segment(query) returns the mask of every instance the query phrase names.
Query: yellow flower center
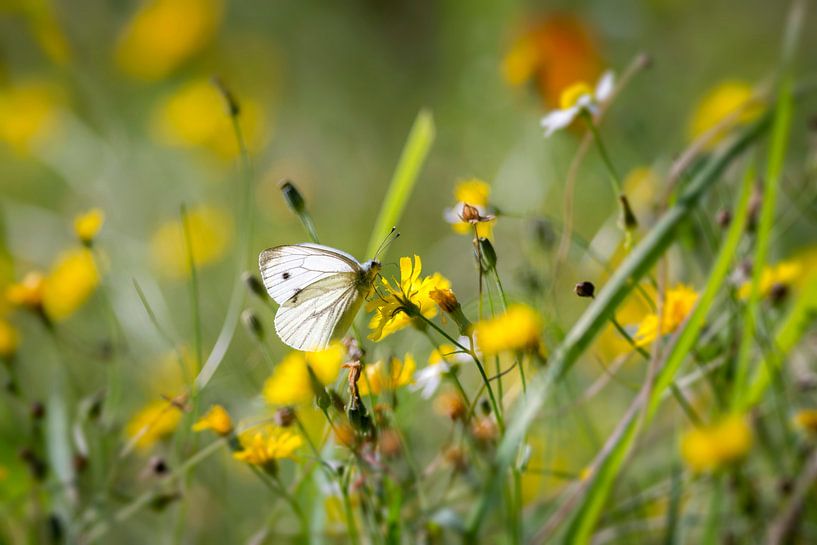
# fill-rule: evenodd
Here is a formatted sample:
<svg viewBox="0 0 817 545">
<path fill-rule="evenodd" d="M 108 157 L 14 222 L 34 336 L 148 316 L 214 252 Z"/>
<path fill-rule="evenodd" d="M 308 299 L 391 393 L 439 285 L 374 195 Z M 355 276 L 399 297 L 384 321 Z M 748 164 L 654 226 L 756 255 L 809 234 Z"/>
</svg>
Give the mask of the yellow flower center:
<svg viewBox="0 0 817 545">
<path fill-rule="evenodd" d="M 571 85 L 563 90 L 560 96 L 560 109 L 568 109 L 576 105 L 576 104 L 582 96 L 588 95 L 593 96 L 593 89 L 587 83 L 580 81 Z"/>
</svg>

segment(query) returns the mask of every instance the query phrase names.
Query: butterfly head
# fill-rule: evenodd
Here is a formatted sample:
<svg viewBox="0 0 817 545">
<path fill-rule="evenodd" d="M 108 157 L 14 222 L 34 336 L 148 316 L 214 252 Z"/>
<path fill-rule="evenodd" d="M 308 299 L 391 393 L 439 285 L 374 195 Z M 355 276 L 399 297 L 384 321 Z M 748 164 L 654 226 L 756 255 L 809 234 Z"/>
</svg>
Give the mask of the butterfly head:
<svg viewBox="0 0 817 545">
<path fill-rule="evenodd" d="M 380 261 L 373 259 L 368 261 L 367 261 L 361 265 L 362 270 L 366 273 L 368 279 L 372 279 L 379 273 L 382 268 L 382 265 Z"/>
</svg>

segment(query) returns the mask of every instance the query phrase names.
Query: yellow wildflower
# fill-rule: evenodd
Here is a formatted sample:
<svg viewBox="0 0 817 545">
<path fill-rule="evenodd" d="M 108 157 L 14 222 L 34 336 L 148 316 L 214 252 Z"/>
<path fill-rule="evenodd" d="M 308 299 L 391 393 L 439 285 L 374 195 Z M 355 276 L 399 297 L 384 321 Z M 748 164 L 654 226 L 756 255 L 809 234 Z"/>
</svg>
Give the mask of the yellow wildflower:
<svg viewBox="0 0 817 545">
<path fill-rule="evenodd" d="M 601 57 L 598 45 L 593 38 L 591 30 L 584 21 L 571 14 L 554 14 L 538 20 L 516 38 L 502 61 L 502 73 L 507 83 L 512 86 L 519 86 L 533 81 L 545 105 L 550 108 L 557 106 L 561 94 L 565 88 L 577 81 L 593 81 L 601 74 Z"/>
<path fill-rule="evenodd" d="M 220 260 L 228 249 L 233 233 L 233 222 L 231 216 L 220 208 L 205 205 L 201 205 L 188 210 L 186 217 L 190 238 L 193 261 L 198 268 Z M 181 219 L 164 222 L 153 234 L 150 242 L 152 259 L 156 267 L 167 276 L 178 279 L 186 278 L 190 274 L 185 229 Z"/>
<path fill-rule="evenodd" d="M 367 306 L 367 312 L 376 311 L 370 321 L 369 326 L 372 331 L 368 337 L 373 340 L 377 341 L 411 324 L 412 319 L 421 315 L 429 319 L 437 315 L 438 309 L 437 305 L 430 296 L 431 291 L 438 290 L 450 289 L 450 282 L 438 273 L 420 279 L 422 264 L 420 257 L 415 255 L 413 263 L 410 257 L 401 257 L 400 262 L 400 282 L 393 285 L 383 277 L 382 286 L 386 291 L 385 296 L 374 298 Z"/>
<path fill-rule="evenodd" d="M 802 409 L 796 412 L 793 417 L 793 421 L 796 427 L 802 430 L 813 434 L 817 434 L 817 409 L 810 408 L 812 409 Z"/>
<path fill-rule="evenodd" d="M 142 5 L 127 24 L 120 35 L 115 54 L 116 63 L 124 72 L 134 77 L 145 80 L 157 80 L 169 74 L 207 45 L 216 33 L 222 17 L 222 0 L 149 0 Z"/>
<path fill-rule="evenodd" d="M 176 429 L 182 418 L 182 411 L 174 404 L 162 398 L 149 403 L 134 414 L 126 425 L 125 432 L 139 450 L 146 451 L 159 441 L 171 435 Z"/>
<path fill-rule="evenodd" d="M 659 337 L 673 332 L 681 325 L 692 311 L 698 299 L 698 293 L 690 287 L 681 284 L 667 291 L 663 306 L 661 320 L 656 313 L 650 313 L 641 321 L 634 336 L 635 343 L 641 347 L 649 345 Z"/>
<path fill-rule="evenodd" d="M 433 349 L 429 355 L 428 360 L 428 365 L 436 365 L 442 363 L 457 363 L 461 358 L 461 354 L 455 346 L 448 344 L 440 344 L 437 348 Z"/>
<path fill-rule="evenodd" d="M 48 138 L 54 135 L 59 127 L 61 96 L 55 87 L 45 81 L 31 80 L 18 83 L 6 88 L 0 89 L 0 140 L 4 141 L 16 152 L 22 154 L 29 152 Z"/>
<path fill-rule="evenodd" d="M 752 431 L 745 417 L 741 415 L 731 415 L 712 425 L 693 429 L 684 434 L 681 441 L 681 454 L 684 461 L 693 472 L 705 472 L 714 470 L 744 457 L 751 448 L 753 440 Z"/>
<path fill-rule="evenodd" d="M 266 468 L 273 468 L 277 459 L 292 458 L 294 453 L 303 443 L 302 437 L 291 430 L 272 425 L 251 429 L 240 434 L 238 439 L 243 449 L 233 454 L 235 459 L 254 465 Z"/>
<path fill-rule="evenodd" d="M 784 261 L 775 265 L 765 267 L 761 274 L 759 289 L 760 296 L 765 297 L 769 295 L 776 286 L 790 286 L 797 279 L 801 276 L 802 270 L 801 263 L 794 261 Z M 738 291 L 738 298 L 747 300 L 751 292 L 751 279 L 741 285 Z"/>
<path fill-rule="evenodd" d="M 230 434 L 233 428 L 231 419 L 229 414 L 224 407 L 218 404 L 214 404 L 210 408 L 192 427 L 192 431 L 200 431 L 211 430 L 222 436 L 226 436 Z"/>
<path fill-rule="evenodd" d="M 62 320 L 70 316 L 83 305 L 96 289 L 100 282 L 100 276 L 92 252 L 84 248 L 77 248 L 63 253 L 54 265 L 45 280 L 42 293 L 43 309 L 48 317 L 55 320 Z"/>
<path fill-rule="evenodd" d="M 688 134 L 691 141 L 700 137 L 730 117 L 735 116 L 734 120 L 718 131 L 709 139 L 705 147 L 708 150 L 714 149 L 728 134 L 735 127 L 748 124 L 758 118 L 762 111 L 762 107 L 757 104 L 752 104 L 754 97 L 754 91 L 749 84 L 741 81 L 732 80 L 722 82 L 709 91 L 699 102 L 694 111 L 689 123 Z"/>
<path fill-rule="evenodd" d="M 506 351 L 527 350 L 537 350 L 541 347 L 539 335 L 542 327 L 541 319 L 533 309 L 523 304 L 515 304 L 508 307 L 506 312 L 495 317 L 477 322 L 474 327 L 474 333 L 478 347 L 484 355 L 494 355 Z"/>
<path fill-rule="evenodd" d="M 96 237 L 104 224 L 105 218 L 104 211 L 98 208 L 94 208 L 86 212 L 78 215 L 74 218 L 74 230 L 75 234 L 80 241 L 86 245 L 91 243 Z"/>
<path fill-rule="evenodd" d="M 402 362 L 397 357 L 392 357 L 387 363 L 382 360 L 365 366 L 364 373 L 358 383 L 360 396 L 370 394 L 379 395 L 384 392 L 397 389 L 399 387 L 413 383 L 413 376 L 416 366 L 413 356 L 407 353 Z"/>
<path fill-rule="evenodd" d="M 325 385 L 333 383 L 338 377 L 345 355 L 345 349 L 340 342 L 334 342 L 326 350 L 319 352 L 291 352 L 275 367 L 271 375 L 265 382 L 263 388 L 263 395 L 267 402 L 273 405 L 293 405 L 310 402 L 315 396 L 307 367 L 311 368 L 318 381 Z"/>
<path fill-rule="evenodd" d="M 490 185 L 486 182 L 477 178 L 471 178 L 458 182 L 454 189 L 454 197 L 457 202 L 454 207 L 446 209 L 444 213 L 445 220 L 451 225 L 453 230 L 460 234 L 473 234 L 472 224 L 462 219 L 465 204 L 475 207 L 480 216 L 492 217 L 488 215 L 489 207 Z M 478 237 L 492 238 L 494 220 L 475 222 Z"/>
<path fill-rule="evenodd" d="M 151 123 L 153 132 L 157 139 L 167 145 L 184 148 L 206 148 L 224 159 L 231 159 L 237 156 L 239 151 L 223 97 L 210 80 L 202 78 L 191 81 L 182 86 L 173 94 L 161 101 L 154 110 Z M 241 124 L 245 143 L 250 151 L 258 151 L 263 144 L 265 128 L 264 117 L 261 105 L 252 100 L 243 99 L 241 103 Z"/>
<path fill-rule="evenodd" d="M 41 308 L 43 296 L 43 291 L 45 283 L 45 277 L 41 272 L 31 271 L 20 282 L 9 285 L 6 290 L 6 299 L 13 305 L 27 307 L 31 309 L 37 309 Z"/>
<path fill-rule="evenodd" d="M 19 343 L 19 335 L 16 328 L 10 323 L 4 319 L 0 319 L 0 357 L 5 358 L 9 358 L 15 354 Z"/>
</svg>

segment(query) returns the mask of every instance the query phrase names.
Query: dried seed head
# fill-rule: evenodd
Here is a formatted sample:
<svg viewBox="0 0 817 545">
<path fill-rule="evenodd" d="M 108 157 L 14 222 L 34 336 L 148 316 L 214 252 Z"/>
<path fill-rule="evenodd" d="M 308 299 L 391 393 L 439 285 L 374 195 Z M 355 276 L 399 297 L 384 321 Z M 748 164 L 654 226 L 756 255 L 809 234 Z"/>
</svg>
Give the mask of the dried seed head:
<svg viewBox="0 0 817 545">
<path fill-rule="evenodd" d="M 588 281 L 583 281 L 575 284 L 574 288 L 574 292 L 577 296 L 581 297 L 590 298 L 594 298 L 595 291 L 595 287 L 593 283 Z"/>
<path fill-rule="evenodd" d="M 430 298 L 435 301 L 442 310 L 447 313 L 453 313 L 460 305 L 454 293 L 451 289 L 434 289 L 429 294 Z"/>
<path fill-rule="evenodd" d="M 439 414 L 448 418 L 453 421 L 459 420 L 465 416 L 467 409 L 460 395 L 452 391 L 442 392 L 435 400 L 434 405 L 435 410 Z"/>
<path fill-rule="evenodd" d="M 462 211 L 460 214 L 460 219 L 465 222 L 470 223 L 476 223 L 480 221 L 481 216 L 478 209 L 476 207 L 466 203 L 463 203 Z"/>
<path fill-rule="evenodd" d="M 402 447 L 399 434 L 392 429 L 386 429 L 380 434 L 378 444 L 381 453 L 385 456 L 391 458 L 397 457 L 401 453 Z"/>
<path fill-rule="evenodd" d="M 277 425 L 284 428 L 291 426 L 295 421 L 297 415 L 293 407 L 285 406 L 287 407 L 282 407 L 276 410 L 273 417 L 274 420 Z"/>
<path fill-rule="evenodd" d="M 467 467 L 467 462 L 466 453 L 461 448 L 454 446 L 447 448 L 443 455 L 445 460 L 450 464 L 458 471 L 464 471 Z"/>
<path fill-rule="evenodd" d="M 472 434 L 477 441 L 484 444 L 492 443 L 498 438 L 498 429 L 495 422 L 489 417 L 482 417 L 475 420 L 471 429 Z"/>
</svg>

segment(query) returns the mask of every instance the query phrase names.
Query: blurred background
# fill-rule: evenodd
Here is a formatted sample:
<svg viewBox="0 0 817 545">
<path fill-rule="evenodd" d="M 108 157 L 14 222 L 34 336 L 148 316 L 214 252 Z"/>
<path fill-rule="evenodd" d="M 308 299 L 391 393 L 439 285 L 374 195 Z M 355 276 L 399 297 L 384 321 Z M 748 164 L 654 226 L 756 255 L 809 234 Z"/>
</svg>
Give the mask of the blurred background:
<svg viewBox="0 0 817 545">
<path fill-rule="evenodd" d="M 49 271 L 76 244 L 74 217 L 96 207 L 104 212 L 104 225 L 94 243 L 101 286 L 62 314 L 58 311 L 58 344 L 33 316 L 16 314 L 5 299 L 0 308 L 25 401 L 60 407 L 60 395 L 75 403 L 106 391 L 113 365 L 119 366 L 117 398 L 106 430 L 122 438 L 128 419 L 159 394 L 170 395 L 185 382 L 182 371 L 168 363 L 169 343 L 154 327 L 133 284 L 136 281 L 177 350 L 189 350 L 193 330 L 180 205 L 189 210 L 195 263 L 199 266 L 203 344 L 208 351 L 217 337 L 228 307 L 242 245 L 249 242 L 251 258 L 241 267 L 254 272 L 255 254 L 270 246 L 308 239 L 297 218 L 287 210 L 278 183 L 286 177 L 302 191 L 323 241 L 362 259 L 390 178 L 416 113 L 427 108 L 433 114 L 436 138 L 399 228 L 401 235 L 385 261 L 418 253 L 428 274 L 436 270 L 448 277 L 463 302 L 473 300 L 477 290 L 470 238 L 456 233 L 443 219 L 457 182 L 478 177 L 491 185 L 490 204 L 499 212 L 494 242 L 511 297 L 540 296 L 550 337 L 556 341 L 586 305 L 570 289 L 580 279 L 602 281 L 605 274 L 574 247 L 565 269 L 555 278 L 548 267 L 563 217 L 564 185 L 581 131 L 568 130 L 546 140 L 538 123 L 567 86 L 581 79 L 593 85 L 606 69 L 621 74 L 641 52 L 649 55 L 651 63 L 615 101 L 601 130 L 619 171 L 626 177 L 636 213 L 647 230 L 671 162 L 708 125 L 701 101 L 749 92 L 773 74 L 779 54 L 786 4 L 767 0 L 624 0 L 620 1 L 355 0 L 345 2 L 228 0 L 0 0 L 0 289 L 18 282 L 32 271 Z M 193 543 L 244 539 L 262 522 L 264 490 L 247 475 L 226 462 L 209 464 L 196 476 L 189 493 L 197 499 L 188 514 Z M 203 397 L 226 404 L 237 416 L 256 415 L 265 410 L 257 394 L 269 369 L 246 331 L 240 330 Z M 11 401 L 0 403 L 0 497 L 6 518 L 34 508 L 25 506 L 31 478 L 19 454 L 35 433 L 25 422 L 27 410 Z M 617 239 L 605 245 L 599 234 L 614 232 L 616 206 L 601 164 L 593 151 L 580 170 L 575 198 L 575 232 L 609 259 L 617 247 Z M 240 241 L 241 179 L 238 151 L 222 97 L 210 81 L 217 75 L 241 103 L 241 122 L 252 160 L 254 238 Z M 151 455 L 165 455 L 172 465 L 184 457 L 172 445 L 152 444 L 126 460 L 115 477 L 114 502 L 125 503 L 146 486 L 140 472 Z M 144 536 L 174 523 L 161 509 L 132 519 L 114 534 L 120 543 L 146 543 Z M 578 454 L 553 447 L 547 462 L 575 472 L 595 451 L 590 438 L 577 439 Z M 777 259 L 799 250 L 814 224 L 793 226 L 792 235 L 774 249 Z M 429 351 L 424 339 L 408 333 L 378 351 Z M 277 359 L 286 352 L 271 332 L 273 314 L 257 299 L 247 303 L 258 310 L 270 335 L 268 345 Z M 801 52 L 817 49 L 817 20 L 812 9 L 805 24 Z M 792 154 L 806 154 L 806 119 L 795 121 Z M 674 264 L 676 278 L 700 286 L 700 272 L 689 264 Z M 68 366 L 80 390 L 55 396 Z M 797 58 L 797 74 L 817 69 L 817 56 L 804 54 Z M 730 207 L 731 188 L 719 190 L 709 208 Z M 633 391 L 625 385 L 604 403 L 627 402 Z M 434 453 L 435 437 L 416 438 L 418 451 Z M 600 373 L 594 361 L 585 364 L 588 381 Z M 549 485 L 542 480 L 532 483 L 532 497 Z"/>
</svg>

